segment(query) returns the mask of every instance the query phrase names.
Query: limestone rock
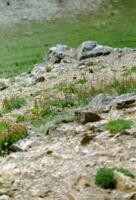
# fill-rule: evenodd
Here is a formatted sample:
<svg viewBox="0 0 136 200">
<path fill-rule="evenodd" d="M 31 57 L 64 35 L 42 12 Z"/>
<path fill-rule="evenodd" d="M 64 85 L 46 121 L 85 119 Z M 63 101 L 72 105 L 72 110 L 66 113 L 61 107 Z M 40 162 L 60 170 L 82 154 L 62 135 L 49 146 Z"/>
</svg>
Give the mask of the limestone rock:
<svg viewBox="0 0 136 200">
<path fill-rule="evenodd" d="M 125 174 L 123 174 L 119 172 L 115 171 L 114 173 L 117 181 L 117 189 L 122 191 L 129 192 L 135 192 L 136 190 L 136 182 L 132 181 L 132 178 L 129 177 L 124 175 Z"/>
<path fill-rule="evenodd" d="M 1 197 L 0 195 L 0 200 L 10 200 L 10 197 L 6 195 L 2 195 Z"/>
<path fill-rule="evenodd" d="M 114 49 L 110 47 L 97 44 L 95 41 L 86 41 L 82 43 L 77 52 L 77 56 L 79 60 L 82 60 L 87 58 L 94 57 L 102 55 L 106 55 L 110 54 L 113 50 Z"/>
<path fill-rule="evenodd" d="M 112 105 L 111 103 L 114 97 L 115 96 L 111 96 L 106 94 L 100 94 L 98 95 L 92 99 L 92 100 L 87 107 L 88 107 L 89 110 L 92 110 L 92 112 L 106 112 L 110 110 L 112 106 Z"/>
<path fill-rule="evenodd" d="M 100 94 L 98 95 L 92 99 L 92 100 L 87 107 L 88 110 L 94 112 L 107 112 L 111 110 L 111 108 L 120 109 L 122 109 L 130 107 L 135 103 L 136 103 L 136 94 L 125 94 L 117 96 L 112 96 L 105 94 Z"/>
<path fill-rule="evenodd" d="M 50 48 L 48 53 L 46 57 L 46 63 L 56 64 L 61 62 L 64 58 L 69 58 L 67 57 L 72 58 L 74 55 L 74 51 L 67 46 L 65 45 L 57 45 L 55 46 Z"/>
<path fill-rule="evenodd" d="M 34 141 L 33 141 L 29 139 L 23 139 L 25 140 L 21 140 L 15 143 L 11 146 L 11 150 L 14 151 L 25 151 L 32 147 L 33 144 L 34 146 Z"/>
<path fill-rule="evenodd" d="M 128 194 L 124 196 L 124 200 L 136 200 L 136 192 L 135 192 Z"/>
</svg>

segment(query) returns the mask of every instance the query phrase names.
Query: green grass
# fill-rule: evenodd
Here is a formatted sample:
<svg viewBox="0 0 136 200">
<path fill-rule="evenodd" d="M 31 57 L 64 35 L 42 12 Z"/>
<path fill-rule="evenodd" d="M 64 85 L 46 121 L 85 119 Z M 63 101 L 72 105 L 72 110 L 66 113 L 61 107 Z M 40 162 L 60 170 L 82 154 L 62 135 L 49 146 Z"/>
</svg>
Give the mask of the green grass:
<svg viewBox="0 0 136 200">
<path fill-rule="evenodd" d="M 134 67 L 129 68 L 131 69 L 127 69 L 124 71 L 124 75 L 127 76 L 133 74 L 133 73 L 136 74 L 136 66 L 132 66 Z"/>
<path fill-rule="evenodd" d="M 117 133 L 123 131 L 123 130 L 131 128 L 131 127 L 133 124 L 133 122 L 129 120 L 121 119 L 117 119 L 115 120 L 109 121 L 106 126 L 105 128 L 108 130 L 109 130 L 114 133 Z"/>
<path fill-rule="evenodd" d="M 17 116 L 16 114 L 16 121 L 19 122 L 23 122 L 27 120 L 27 117 L 23 115 L 18 114 Z"/>
<path fill-rule="evenodd" d="M 116 178 L 115 178 L 113 170 L 109 168 L 100 168 L 97 172 L 97 173 L 95 177 L 95 184 L 99 186 L 100 187 L 104 188 L 105 189 L 115 189 L 116 187 Z"/>
<path fill-rule="evenodd" d="M 126 176 L 133 178 L 135 177 L 133 173 L 129 170 L 125 168 L 119 168 L 116 167 L 112 169 L 115 170 L 125 175 Z"/>
<path fill-rule="evenodd" d="M 121 0 L 118 2 L 109 2 L 113 6 L 111 11 L 108 9 L 109 12 L 105 12 L 106 8 L 94 13 L 88 13 L 85 15 L 76 16 L 78 17 L 74 20 L 59 19 L 52 21 L 33 22 L 26 24 L 19 24 L 11 28 L 5 27 L 0 29 L 0 49 L 1 47 L 0 56 L 0 77 L 9 77 L 14 76 L 26 71 L 29 72 L 33 68 L 34 64 L 42 61 L 49 47 L 59 43 L 66 44 L 72 47 L 78 47 L 81 42 L 87 40 L 95 40 L 103 44 L 110 45 L 116 47 L 135 47 L 136 41 L 135 34 L 136 36 L 136 11 L 135 13 L 136 2 L 127 0 Z M 119 10 L 119 13 L 115 14 L 109 14 L 114 10 Z"/>
<path fill-rule="evenodd" d="M 17 97 L 12 97 L 8 99 L 8 98 L 3 99 L 2 104 L 2 111 L 0 112 L 5 113 L 6 113 L 11 111 L 15 109 L 19 109 L 20 108 L 26 104 L 26 100 L 23 98 L 19 97 L 15 96 Z"/>
<path fill-rule="evenodd" d="M 21 139 L 25 138 L 27 135 L 27 131 L 24 125 L 17 123 L 15 123 L 11 121 L 0 121 L 0 155 L 5 155 L 5 154 L 10 152 L 11 148 L 10 150 L 11 145 Z"/>
<path fill-rule="evenodd" d="M 106 189 L 115 189 L 116 187 L 116 183 L 117 183 L 114 173 L 115 170 L 125 175 L 125 176 L 129 176 L 129 177 L 133 178 L 135 177 L 133 173 L 129 170 L 125 168 L 116 168 L 118 167 L 111 168 L 107 168 L 106 167 L 102 168 L 98 169 L 98 170 L 95 177 L 95 184 L 100 187 Z"/>
</svg>

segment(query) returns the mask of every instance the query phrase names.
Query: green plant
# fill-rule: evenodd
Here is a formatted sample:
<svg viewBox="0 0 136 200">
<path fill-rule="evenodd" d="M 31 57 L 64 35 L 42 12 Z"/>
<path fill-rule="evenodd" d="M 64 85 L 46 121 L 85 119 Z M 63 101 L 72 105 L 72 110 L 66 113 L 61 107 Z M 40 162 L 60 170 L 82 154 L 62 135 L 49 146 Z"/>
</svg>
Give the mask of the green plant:
<svg viewBox="0 0 136 200">
<path fill-rule="evenodd" d="M 114 133 L 117 133 L 123 131 L 123 130 L 131 128 L 131 127 L 133 124 L 133 122 L 129 120 L 121 119 L 117 119 L 115 120 L 109 121 L 106 126 L 105 128 L 108 130 L 109 130 Z"/>
<path fill-rule="evenodd" d="M 23 98 L 19 97 L 15 96 L 17 97 L 12 97 L 9 99 L 7 98 L 3 99 L 2 104 L 2 110 L 4 113 L 12 111 L 12 110 L 21 108 L 22 106 L 26 104 L 26 100 Z"/>
<path fill-rule="evenodd" d="M 131 93 L 136 91 L 136 81 L 135 79 L 131 77 L 128 77 L 121 80 L 115 79 L 114 79 L 110 86 L 109 87 L 113 88 L 113 93 L 114 91 L 119 94 Z"/>
<path fill-rule="evenodd" d="M 52 71 L 52 67 L 51 66 L 47 66 L 46 68 L 46 72 L 48 72 L 48 73 Z"/>
<path fill-rule="evenodd" d="M 74 99 L 60 99 L 56 100 L 52 100 L 51 102 L 51 105 L 56 107 L 60 107 L 64 109 L 66 107 L 71 107 L 75 105 L 76 103 Z"/>
<path fill-rule="evenodd" d="M 105 189 L 112 189 L 116 188 L 116 178 L 115 178 L 113 170 L 109 168 L 100 168 L 97 172 L 96 176 L 95 177 L 95 184 L 99 186 L 100 187 L 101 187 Z"/>
<path fill-rule="evenodd" d="M 27 135 L 27 131 L 24 125 L 17 123 L 15 123 L 11 121 L 0 121 L 0 155 L 3 155 L 9 152 L 12 145 L 14 143 L 21 139 L 25 138 Z"/>
<path fill-rule="evenodd" d="M 22 122 L 26 121 L 26 117 L 23 115 L 17 115 L 16 118 L 17 122 Z"/>
<path fill-rule="evenodd" d="M 105 189 L 112 189 L 116 188 L 116 179 L 114 173 L 115 170 L 125 175 L 126 176 L 128 176 L 132 178 L 136 177 L 134 175 L 134 174 L 127 169 L 125 168 L 120 168 L 116 167 L 112 168 L 104 168 L 106 167 L 102 168 L 98 169 L 98 170 L 95 177 L 95 184 Z"/>
<path fill-rule="evenodd" d="M 82 85 L 88 82 L 87 81 L 86 79 L 85 79 L 78 79 L 76 82 L 76 84 L 82 84 Z"/>
<path fill-rule="evenodd" d="M 124 72 L 125 77 L 126 76 L 129 75 L 133 73 L 136 73 L 136 66 L 131 67 L 130 69 L 126 69 Z"/>
<path fill-rule="evenodd" d="M 129 170 L 125 168 L 119 168 L 116 167 L 112 169 L 115 170 L 125 175 L 126 176 L 128 176 L 134 178 L 135 177 L 133 173 Z"/>
</svg>

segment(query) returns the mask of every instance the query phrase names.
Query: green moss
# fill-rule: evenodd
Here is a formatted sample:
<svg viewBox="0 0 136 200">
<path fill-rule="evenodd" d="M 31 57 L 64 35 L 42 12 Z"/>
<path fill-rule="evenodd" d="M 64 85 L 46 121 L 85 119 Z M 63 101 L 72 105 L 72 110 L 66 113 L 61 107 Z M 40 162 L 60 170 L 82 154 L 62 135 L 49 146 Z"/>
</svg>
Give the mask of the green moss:
<svg viewBox="0 0 136 200">
<path fill-rule="evenodd" d="M 115 189 L 116 187 L 116 179 L 115 179 L 113 170 L 109 168 L 100 168 L 97 172 L 97 173 L 95 177 L 95 184 L 99 186 L 100 187 L 104 188 L 105 189 Z"/>
<path fill-rule="evenodd" d="M 21 139 L 25 138 L 27 135 L 27 131 L 24 125 L 17 123 L 15 123 L 11 121 L 0 121 L 0 155 L 3 155 L 9 152 L 10 150 L 11 145 Z"/>
<path fill-rule="evenodd" d="M 108 130 L 109 130 L 114 133 L 117 133 L 123 131 L 123 130 L 131 128 L 131 127 L 133 124 L 133 122 L 129 120 L 121 119 L 115 119 L 117 120 L 113 120 L 108 123 L 107 124 L 105 128 Z"/>
</svg>

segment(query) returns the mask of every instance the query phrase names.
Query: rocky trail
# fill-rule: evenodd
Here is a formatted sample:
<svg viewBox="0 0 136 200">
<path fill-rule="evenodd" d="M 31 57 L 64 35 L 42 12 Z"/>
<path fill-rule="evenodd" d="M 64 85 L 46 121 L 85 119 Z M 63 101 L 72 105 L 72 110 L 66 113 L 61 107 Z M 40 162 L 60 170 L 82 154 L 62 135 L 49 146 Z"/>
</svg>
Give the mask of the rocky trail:
<svg viewBox="0 0 136 200">
<path fill-rule="evenodd" d="M 63 45 L 58 45 L 49 49 L 49 51 L 45 58 L 43 63 L 35 65 L 31 73 L 25 73 L 17 77 L 0 80 L 0 94 L 1 110 L 3 100 L 6 96 L 9 100 L 12 96 L 24 97 L 28 103 L 19 109 L 15 109 L 1 116 L 2 120 L 11 119 L 15 122 L 17 114 L 23 115 L 29 118 L 27 121 L 22 122 L 27 127 L 28 135 L 24 140 L 18 142 L 12 146 L 12 152 L 8 155 L 0 157 L 0 200 L 73 200 L 136 200 L 136 178 L 131 178 L 119 173 L 116 174 L 117 182 L 117 188 L 113 190 L 99 188 L 95 183 L 95 176 L 98 169 L 102 167 L 121 167 L 129 169 L 136 176 L 136 98 L 136 94 L 133 89 L 132 93 L 124 92 L 128 83 L 132 83 L 129 87 L 134 86 L 136 75 L 132 70 L 136 65 L 136 50 L 127 48 L 121 49 L 117 49 L 100 45 L 95 42 L 88 41 L 81 44 L 78 49 L 73 49 Z M 94 95 L 85 106 L 77 104 L 63 108 L 58 108 L 59 117 L 64 112 L 74 114 L 74 118 L 69 121 L 63 119 L 55 124 L 51 124 L 47 127 L 45 116 L 41 117 L 43 121 L 39 128 L 34 126 L 29 117 L 39 117 L 39 106 L 37 110 L 35 103 L 42 105 L 41 100 L 47 103 L 51 104 L 52 99 L 64 100 L 69 99 L 74 101 L 77 97 L 84 98 L 87 92 L 90 96 Z M 129 128 L 119 132 L 113 133 L 105 128 L 106 124 L 111 120 L 119 119 L 119 118 L 133 121 L 133 125 Z M 120 80 L 122 84 L 118 86 L 117 80 Z M 76 85 L 79 91 L 73 89 Z M 122 88 L 123 82 L 125 87 Z"/>
</svg>

